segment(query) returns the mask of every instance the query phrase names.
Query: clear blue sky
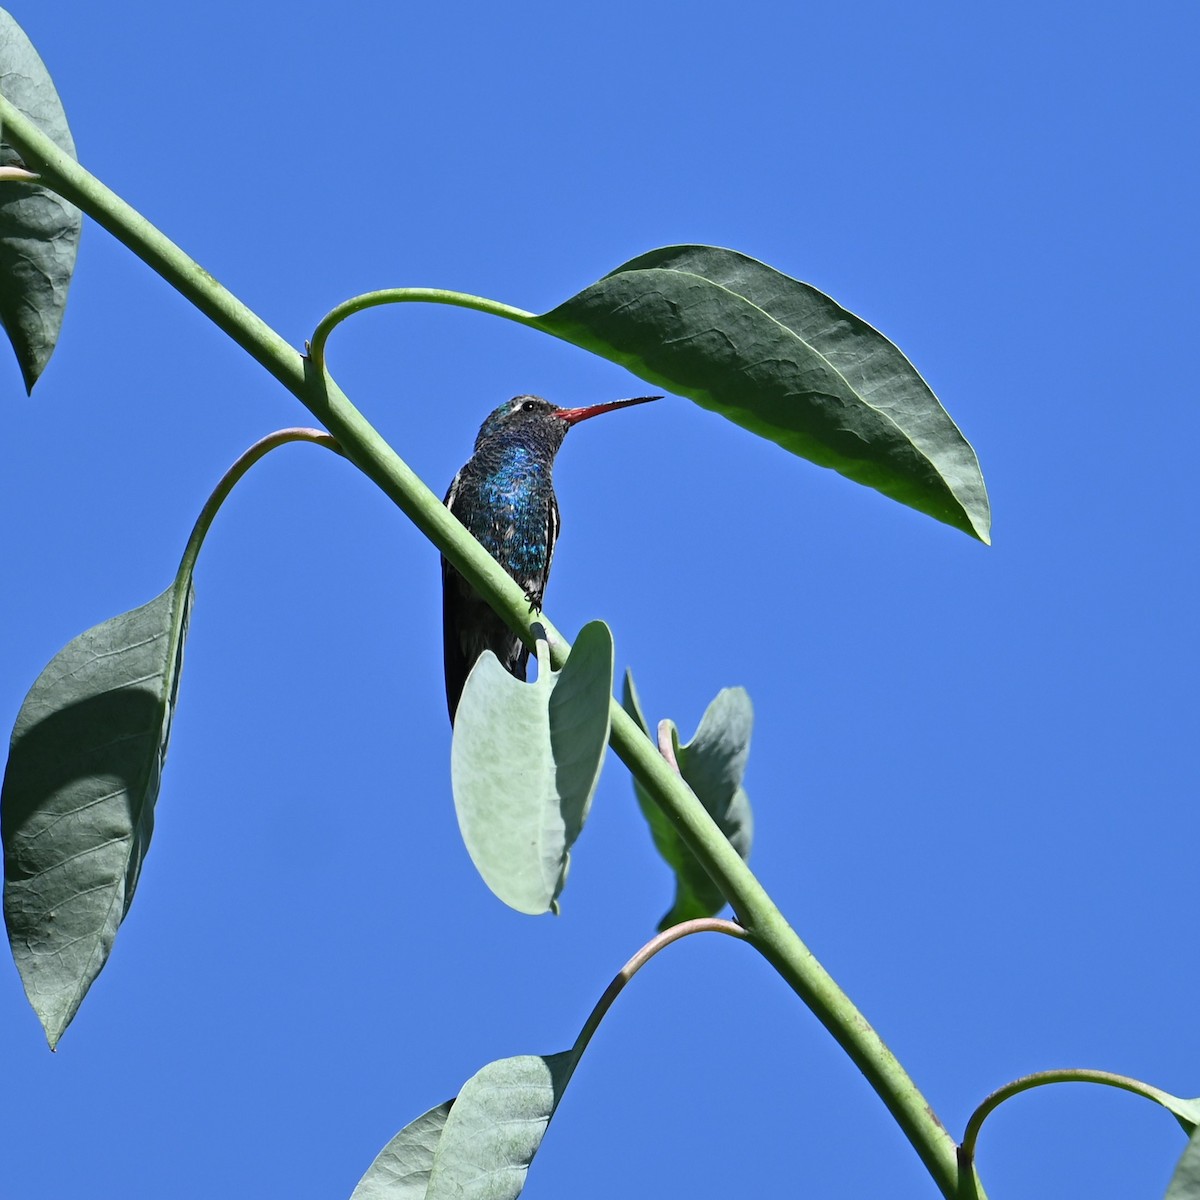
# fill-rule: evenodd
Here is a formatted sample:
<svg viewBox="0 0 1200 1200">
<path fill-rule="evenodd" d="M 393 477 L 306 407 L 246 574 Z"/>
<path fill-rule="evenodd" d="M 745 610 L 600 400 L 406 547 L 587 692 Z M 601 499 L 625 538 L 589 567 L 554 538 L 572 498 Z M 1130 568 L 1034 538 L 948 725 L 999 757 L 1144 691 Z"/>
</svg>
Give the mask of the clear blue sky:
<svg viewBox="0 0 1200 1200">
<path fill-rule="evenodd" d="M 1197 890 L 1195 446 L 1197 24 L 1192 6 L 861 4 L 412 6 L 10 3 L 57 79 L 83 161 L 297 346 L 338 300 L 383 285 L 449 286 L 541 311 L 645 249 L 683 240 L 733 246 L 820 287 L 894 338 L 929 381 L 979 452 L 996 517 L 992 549 L 777 449 L 676 397 L 580 428 L 558 460 L 563 529 L 546 611 L 567 634 L 602 616 L 653 720 L 670 714 L 687 735 L 720 686 L 745 684 L 758 714 L 747 782 L 758 824 L 752 865 L 804 938 L 886 1038 L 955 1133 L 984 1094 L 1018 1074 L 1058 1065 L 1112 1068 L 1187 1096 L 1200 1093 L 1193 909 Z M 671 896 L 622 769 L 611 757 L 556 920 L 509 912 L 480 883 L 458 838 L 449 789 L 437 554 L 351 466 L 309 446 L 275 453 L 239 487 L 208 537 L 154 843 L 111 962 L 52 1058 L 11 966 L 0 969 L 0 1056 L 4 1069 L 0 1196 L 23 1200 L 251 1197 L 340 1200 L 390 1135 L 495 1057 L 564 1049 L 613 972 L 649 935 Z M 269 429 L 308 421 L 297 403 L 101 229 L 86 227 L 61 345 L 31 401 L 0 352 L 5 432 L 0 441 L 0 717 L 7 729 L 39 669 L 70 637 L 164 589 L 200 503 L 236 454 Z M 531 1171 L 527 1197 L 927 1197 L 935 1190 L 879 1102 L 806 1010 L 747 946 L 696 937 L 659 957 L 621 998 L 590 1049 Z M 487 410 L 520 391 L 576 406 L 643 390 L 616 365 L 467 311 L 406 309 L 361 315 L 334 335 L 329 361 L 342 385 L 435 491 L 458 469 Z M 993 1200 L 1159 1198 L 1184 1140 L 1170 1116 L 1128 1095 L 1073 1085 L 1018 1098 L 985 1128 L 979 1160 Z"/>
</svg>

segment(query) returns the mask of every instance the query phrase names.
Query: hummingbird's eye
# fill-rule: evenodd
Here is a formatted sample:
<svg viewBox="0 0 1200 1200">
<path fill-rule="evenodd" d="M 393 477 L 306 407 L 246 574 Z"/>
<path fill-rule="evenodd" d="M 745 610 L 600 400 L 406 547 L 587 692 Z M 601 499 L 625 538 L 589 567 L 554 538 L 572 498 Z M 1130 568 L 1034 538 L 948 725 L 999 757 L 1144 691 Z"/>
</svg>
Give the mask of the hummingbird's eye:
<svg viewBox="0 0 1200 1200">
<path fill-rule="evenodd" d="M 523 411 L 529 412 L 534 410 L 536 406 L 535 402 L 531 400 L 526 400 L 522 406 Z"/>
</svg>

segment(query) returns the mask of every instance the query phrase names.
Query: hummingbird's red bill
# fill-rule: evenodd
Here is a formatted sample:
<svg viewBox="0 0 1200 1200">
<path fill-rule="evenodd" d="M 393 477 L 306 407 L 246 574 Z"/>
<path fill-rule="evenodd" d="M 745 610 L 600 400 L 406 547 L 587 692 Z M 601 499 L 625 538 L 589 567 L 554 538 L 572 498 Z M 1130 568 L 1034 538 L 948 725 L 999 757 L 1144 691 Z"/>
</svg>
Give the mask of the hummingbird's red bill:
<svg viewBox="0 0 1200 1200">
<path fill-rule="evenodd" d="M 584 407 L 566 409 L 561 407 L 552 414 L 570 425 L 616 409 L 649 402 L 662 398 L 660 395 L 654 395 L 620 400 Z"/>
</svg>

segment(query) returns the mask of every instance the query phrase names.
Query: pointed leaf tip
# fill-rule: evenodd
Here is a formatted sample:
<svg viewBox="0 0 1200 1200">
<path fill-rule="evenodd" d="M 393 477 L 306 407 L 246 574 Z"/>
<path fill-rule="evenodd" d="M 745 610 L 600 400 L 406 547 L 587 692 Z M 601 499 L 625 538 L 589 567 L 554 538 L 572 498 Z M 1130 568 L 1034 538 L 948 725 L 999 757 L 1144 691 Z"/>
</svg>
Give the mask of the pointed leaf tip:
<svg viewBox="0 0 1200 1200">
<path fill-rule="evenodd" d="M 644 379 L 683 395 L 795 453 L 988 542 L 991 510 L 975 453 L 912 364 L 887 338 L 821 292 L 754 259 L 724 248 L 694 245 L 666 247 L 633 259 L 532 323 L 547 332 L 616 361 Z"/>
<path fill-rule="evenodd" d="M 27 695 L 16 721 L 0 799 L 0 826 L 5 862 L 4 911 L 12 951 L 28 997 L 53 1049 L 105 963 L 133 897 L 154 824 L 154 812 L 178 689 L 190 597 L 181 604 L 173 587 L 148 604 L 98 625 L 73 640 L 46 667 Z"/>
<path fill-rule="evenodd" d="M 83 221 L 79 210 L 45 187 L 31 183 L 0 181 L 0 322 L 5 328 L 17 358 L 27 394 L 31 393 L 58 342 Z M 66 153 L 75 158 L 75 149 L 63 108 L 46 67 L 19 25 L 6 10 L 0 9 L 0 93 Z M 0 166 L 24 165 L 12 147 L 0 141 Z"/>
</svg>

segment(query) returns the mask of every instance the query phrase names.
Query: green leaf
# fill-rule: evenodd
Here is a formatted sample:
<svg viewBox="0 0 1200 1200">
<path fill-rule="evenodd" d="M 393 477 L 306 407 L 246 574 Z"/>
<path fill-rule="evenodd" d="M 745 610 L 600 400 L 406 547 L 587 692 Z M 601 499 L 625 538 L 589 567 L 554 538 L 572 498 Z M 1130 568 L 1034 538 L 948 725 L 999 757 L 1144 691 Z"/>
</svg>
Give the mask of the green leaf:
<svg viewBox="0 0 1200 1200">
<path fill-rule="evenodd" d="M 613 645 L 610 630 L 601 622 L 591 622 L 581 631 L 561 672 L 550 671 L 546 643 L 538 642 L 538 679 L 532 684 L 523 683 L 507 673 L 493 654 L 485 651 L 468 676 L 454 723 L 451 758 L 451 781 L 460 828 L 470 856 L 490 889 L 509 906 L 531 915 L 557 909 L 557 898 L 565 883 L 571 847 L 581 832 L 597 784 L 607 744 L 613 671 Z"/>
<path fill-rule="evenodd" d="M 1200 1200 L 1200 1130 L 1196 1131 L 1191 1137 L 1178 1163 L 1165 1196 L 1165 1200 Z"/>
<path fill-rule="evenodd" d="M 393 1137 L 378 1155 L 359 1182 L 349 1200 L 424 1200 L 435 1155 L 454 1101 L 447 1101 L 417 1118 Z"/>
<path fill-rule="evenodd" d="M 750 699 L 743 688 L 727 688 L 719 692 L 707 709 L 691 742 L 681 747 L 673 722 L 662 723 L 671 738 L 672 750 L 681 775 L 744 861 L 748 861 L 753 837 L 753 819 L 747 795 L 741 784 L 749 751 L 753 714 Z M 726 905 L 724 897 L 667 817 L 635 779 L 634 784 L 638 803 L 649 825 L 656 848 L 677 876 L 675 902 L 658 926 L 660 931 L 689 919 L 715 915 Z M 622 705 L 647 735 L 651 737 L 630 672 L 626 672 Z"/>
<path fill-rule="evenodd" d="M 634 259 L 554 309 L 532 320 L 534 326 L 617 362 L 648 381 L 685 396 L 797 454 L 988 542 L 991 513 L 975 453 L 913 366 L 888 339 L 817 290 L 737 252 L 710 246 L 677 246 L 656 250 Z"/>
<path fill-rule="evenodd" d="M 1147 1088 L 1144 1094 L 1155 1100 L 1174 1115 L 1177 1121 L 1189 1137 L 1200 1127 L 1200 1098 L 1180 1098 L 1156 1088 Z"/>
<path fill-rule="evenodd" d="M 146 605 L 102 623 L 74 639 L 49 664 L 32 686 L 18 714 L 0 798 L 0 826 L 5 862 L 4 909 L 10 945 L 27 994 L 53 1049 L 106 961 L 119 926 L 130 906 L 153 827 L 155 806 L 176 700 L 191 598 L 190 579 L 185 601 L 175 585 Z"/>
<path fill-rule="evenodd" d="M 0 319 L 14 348 L 26 387 L 30 393 L 48 361 L 58 339 L 81 231 L 82 218 L 78 209 L 42 186 L 0 179 Z M 75 147 L 58 94 L 40 57 L 11 15 L 0 8 L 0 93 L 40 128 L 61 149 L 75 158 Z M 0 140 L 0 167 L 24 166 L 16 152 Z"/>
<path fill-rule="evenodd" d="M 574 1069 L 578 1056 L 575 1050 L 547 1056 L 527 1055 L 498 1060 L 485 1066 L 465 1084 L 457 1098 L 422 1115 L 398 1133 L 373 1162 L 350 1200 L 513 1200 L 522 1192 L 528 1169 Z"/>
<path fill-rule="evenodd" d="M 453 1105 L 434 1159 L 425 1200 L 456 1200 L 467 1196 L 481 1200 L 514 1200 L 523 1189 L 526 1173 L 573 1071 L 576 1060 L 574 1050 L 547 1056 L 528 1055 L 498 1060 L 484 1067 L 466 1083 Z"/>
</svg>

